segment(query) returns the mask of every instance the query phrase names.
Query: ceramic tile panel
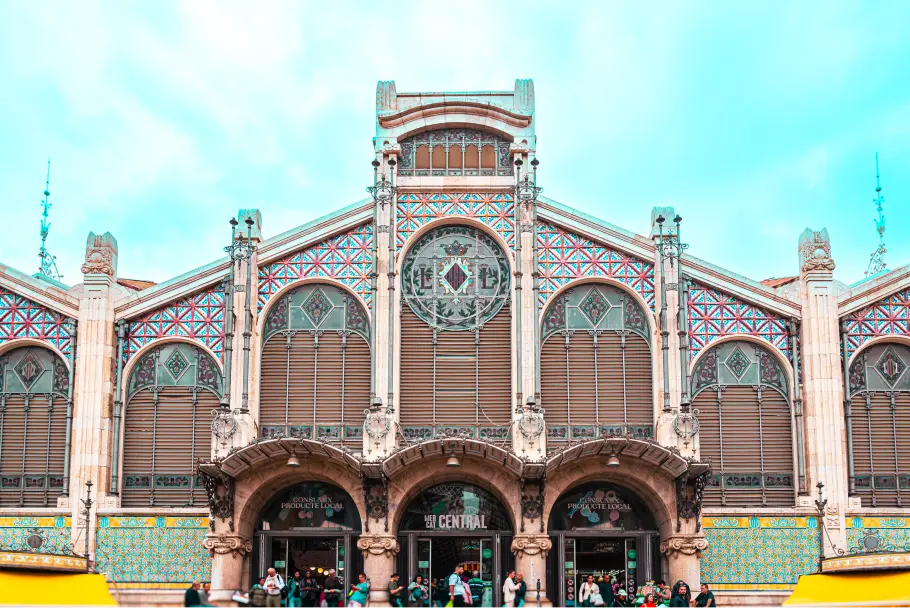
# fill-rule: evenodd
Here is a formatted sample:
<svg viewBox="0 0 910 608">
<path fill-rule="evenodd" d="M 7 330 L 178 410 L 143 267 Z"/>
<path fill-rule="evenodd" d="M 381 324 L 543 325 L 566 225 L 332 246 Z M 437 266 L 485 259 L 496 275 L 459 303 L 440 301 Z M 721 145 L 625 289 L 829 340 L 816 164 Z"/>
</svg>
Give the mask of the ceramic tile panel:
<svg viewBox="0 0 910 608">
<path fill-rule="evenodd" d="M 59 515 L 57 516 L 28 516 L 0 517 L 0 550 L 13 551 L 26 551 L 65 555 L 70 555 L 74 552 L 71 543 L 71 517 Z M 36 542 L 32 538 L 32 545 L 29 541 L 32 536 L 37 536 L 41 538 L 40 546 L 35 547 Z"/>
<path fill-rule="evenodd" d="M 73 350 L 73 334 L 76 324 L 75 320 L 43 306 L 29 299 L 0 287 L 0 345 L 8 341 L 20 338 L 30 338 L 45 342 L 57 348 L 67 359 L 72 360 Z"/>
</svg>

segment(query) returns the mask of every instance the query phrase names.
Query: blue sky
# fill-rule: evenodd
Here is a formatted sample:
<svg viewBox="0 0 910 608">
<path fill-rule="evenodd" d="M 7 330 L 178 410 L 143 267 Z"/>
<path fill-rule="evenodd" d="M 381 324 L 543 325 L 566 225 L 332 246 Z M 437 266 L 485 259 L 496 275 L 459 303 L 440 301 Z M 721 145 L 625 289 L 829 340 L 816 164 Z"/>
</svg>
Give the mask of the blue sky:
<svg viewBox="0 0 910 608">
<path fill-rule="evenodd" d="M 376 80 L 395 79 L 399 90 L 510 90 L 516 76 L 535 79 L 540 182 L 547 196 L 638 233 L 647 234 L 652 205 L 673 205 L 684 217 L 684 236 L 693 254 L 757 280 L 797 273 L 797 238 L 805 227 L 830 229 L 837 278 L 849 284 L 861 278 L 874 246 L 874 153 L 880 152 L 888 226 L 889 266 L 910 261 L 910 5 L 906 2 L 825 2 L 499 2 L 153 2 L 3 2 L 0 6 L 0 202 L 7 224 L 0 246 L 0 261 L 30 273 L 37 270 L 41 194 L 47 156 L 52 157 L 52 225 L 49 244 L 69 284 L 78 282 L 86 233 L 111 231 L 120 242 L 120 276 L 162 281 L 217 258 L 229 237 L 228 219 L 241 207 L 261 208 L 267 237 L 361 199 L 370 180 Z"/>
</svg>

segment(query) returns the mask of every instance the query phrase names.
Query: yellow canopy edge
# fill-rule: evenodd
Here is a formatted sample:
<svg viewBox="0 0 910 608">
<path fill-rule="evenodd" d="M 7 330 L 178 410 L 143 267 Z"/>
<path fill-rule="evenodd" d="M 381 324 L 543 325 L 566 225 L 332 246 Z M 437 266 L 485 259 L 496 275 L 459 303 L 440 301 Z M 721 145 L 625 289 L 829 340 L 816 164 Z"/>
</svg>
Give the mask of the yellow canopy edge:
<svg viewBox="0 0 910 608">
<path fill-rule="evenodd" d="M 76 574 L 52 572 L 20 571 L 2 570 L 0 574 L 0 605 L 117 605 L 110 593 L 105 576 L 101 574 Z"/>
<path fill-rule="evenodd" d="M 792 594 L 783 604 L 789 606 L 842 606 L 857 605 L 868 606 L 874 605 L 889 606 L 910 606 L 910 572 L 863 572 L 804 575 L 800 577 L 797 585 Z"/>
</svg>

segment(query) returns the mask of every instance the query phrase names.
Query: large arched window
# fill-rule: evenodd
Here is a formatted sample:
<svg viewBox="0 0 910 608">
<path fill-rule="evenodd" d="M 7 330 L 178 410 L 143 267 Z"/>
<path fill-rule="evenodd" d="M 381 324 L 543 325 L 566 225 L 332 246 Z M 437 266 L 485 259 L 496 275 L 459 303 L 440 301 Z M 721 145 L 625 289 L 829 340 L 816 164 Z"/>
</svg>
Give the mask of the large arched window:
<svg viewBox="0 0 910 608">
<path fill-rule="evenodd" d="M 474 129 L 454 128 L 444 128 L 421 133 L 401 140 L 401 158 L 398 170 L 398 176 L 479 176 L 513 175 L 513 170 L 509 147 L 511 140 L 495 134 Z"/>
<path fill-rule="evenodd" d="M 692 377 L 693 408 L 698 409 L 700 451 L 701 459 L 711 459 L 714 471 L 704 495 L 705 506 L 793 506 L 795 499 L 792 419 L 786 375 L 778 359 L 765 348 L 752 342 L 730 341 L 711 348 L 697 361 Z"/>
<path fill-rule="evenodd" d="M 66 365 L 56 354 L 46 348 L 36 347 L 20 347 L 0 357 L 0 484 L 0 507 L 29 506 L 56 506 L 56 497 L 63 495 L 66 461 L 67 410 L 70 391 L 70 376 Z"/>
<path fill-rule="evenodd" d="M 902 494 L 910 495 L 910 446 L 906 438 L 910 435 L 910 373 L 906 372 L 910 364 L 910 349 L 904 345 L 889 343 L 880 343 L 865 349 L 855 357 L 849 371 L 850 397 L 846 413 L 852 448 L 853 479 L 852 484 L 855 494 L 861 497 L 863 506 L 906 506 L 910 501 L 902 501 Z"/>
<path fill-rule="evenodd" d="M 218 366 L 208 353 L 192 345 L 180 342 L 163 344 L 146 353 L 131 371 L 127 385 L 127 401 L 123 425 L 123 485 L 121 497 L 123 507 L 162 506 L 176 507 L 202 505 L 207 501 L 204 487 L 195 475 L 196 462 L 211 458 L 211 431 L 212 411 L 218 408 L 223 378 Z"/>
<path fill-rule="evenodd" d="M 653 437 L 654 408 L 653 403 L 652 368 L 648 327 L 644 311 L 630 295 L 618 288 L 601 284 L 585 284 L 568 290 L 552 301 L 545 313 L 542 321 L 541 374 L 541 398 L 548 425 L 548 443 L 552 444 L 572 440 L 597 438 L 604 433 L 612 435 L 629 433 L 641 437 Z"/>
<path fill-rule="evenodd" d="M 363 411 L 370 406 L 370 327 L 366 312 L 356 299 L 339 288 L 324 284 L 310 284 L 289 291 L 270 307 L 265 323 L 260 376 L 260 436 L 269 438 L 285 436 L 345 442 L 360 447 L 362 439 Z"/>
<path fill-rule="evenodd" d="M 400 423 L 406 440 L 420 440 L 435 436 L 440 432 L 465 431 L 484 439 L 507 439 L 512 400 L 511 367 L 510 266 L 505 253 L 493 239 L 481 230 L 462 226 L 444 226 L 427 232 L 409 250 L 402 264 L 402 292 L 405 302 L 401 315 L 401 348 Z"/>
</svg>

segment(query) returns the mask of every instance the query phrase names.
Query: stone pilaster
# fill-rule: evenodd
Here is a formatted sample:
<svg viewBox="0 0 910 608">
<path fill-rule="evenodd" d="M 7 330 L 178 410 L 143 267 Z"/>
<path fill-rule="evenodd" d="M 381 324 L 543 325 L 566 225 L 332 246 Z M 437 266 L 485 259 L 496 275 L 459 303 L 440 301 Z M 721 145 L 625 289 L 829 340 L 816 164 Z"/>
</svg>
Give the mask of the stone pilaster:
<svg viewBox="0 0 910 608">
<path fill-rule="evenodd" d="M 678 290 L 679 286 L 678 265 L 669 263 L 657 249 L 654 256 L 657 327 L 656 340 L 652 341 L 654 357 L 652 356 L 656 394 L 655 411 L 656 428 L 655 435 L 659 442 L 665 445 L 677 445 L 678 439 L 673 429 L 674 412 L 678 410 L 680 402 L 680 377 L 679 338 L 677 324 Z M 673 207 L 653 207 L 651 215 L 652 225 L 651 236 L 656 246 L 660 241 L 661 228 L 664 243 L 676 238 L 676 230 L 672 220 L 676 216 Z M 657 221 L 658 217 L 664 217 L 662 229 Z"/>
<path fill-rule="evenodd" d="M 707 540 L 700 534 L 675 534 L 661 541 L 660 551 L 667 556 L 669 564 L 669 581 L 685 580 L 694 589 L 698 589 L 700 584 L 700 572 L 699 561 L 701 554 L 708 546 Z"/>
<path fill-rule="evenodd" d="M 357 548 L 362 552 L 364 559 L 364 572 L 370 582 L 369 606 L 390 606 L 388 590 L 386 585 L 394 572 L 396 557 L 400 549 L 397 539 L 392 534 L 366 533 L 360 537 L 357 543 Z M 358 573 L 351 572 L 349 578 L 349 582 L 354 582 Z"/>
<path fill-rule="evenodd" d="M 515 570 L 523 575 L 528 588 L 525 600 L 526 605 L 536 605 L 537 597 L 537 583 L 539 579 L 541 587 L 540 598 L 542 606 L 549 606 L 553 604 L 547 597 L 547 585 L 546 560 L 548 552 L 553 548 L 552 540 L 545 534 L 518 534 L 513 537 L 510 549 L 515 554 Z"/>
<path fill-rule="evenodd" d="M 111 438 L 114 391 L 114 368 L 116 352 L 114 325 L 114 286 L 116 282 L 118 250 L 117 241 L 110 233 L 99 235 L 89 233 L 86 244 L 85 261 L 81 268 L 84 277 L 80 296 L 75 371 L 70 502 L 73 512 L 73 542 L 81 552 L 87 535 L 90 554 L 94 554 L 94 508 L 87 522 L 83 515 L 82 499 L 86 496 L 86 482 L 91 481 L 93 485 L 92 498 L 97 506 L 106 505 L 110 479 Z"/>
<path fill-rule="evenodd" d="M 203 540 L 203 545 L 211 554 L 213 563 L 211 580 L 212 590 L 210 600 L 225 604 L 230 606 L 230 599 L 243 577 L 245 562 L 245 557 L 251 555 L 252 549 L 252 540 L 235 534 L 223 532 L 216 533 L 212 532 Z"/>
<path fill-rule="evenodd" d="M 805 428 L 809 446 L 808 469 L 810 496 L 806 501 L 816 498 L 815 484 L 820 480 L 825 486 L 825 496 L 828 501 L 824 523 L 833 543 L 844 547 L 844 509 L 847 504 L 847 479 L 844 443 L 845 432 L 837 307 L 837 295 L 833 281 L 834 262 L 831 256 L 830 239 L 826 229 L 817 232 L 807 228 L 799 238 L 800 282 L 800 297 L 802 308 L 801 339 L 802 351 Z M 825 552 L 830 553 L 832 549 L 828 544 Z"/>
</svg>

